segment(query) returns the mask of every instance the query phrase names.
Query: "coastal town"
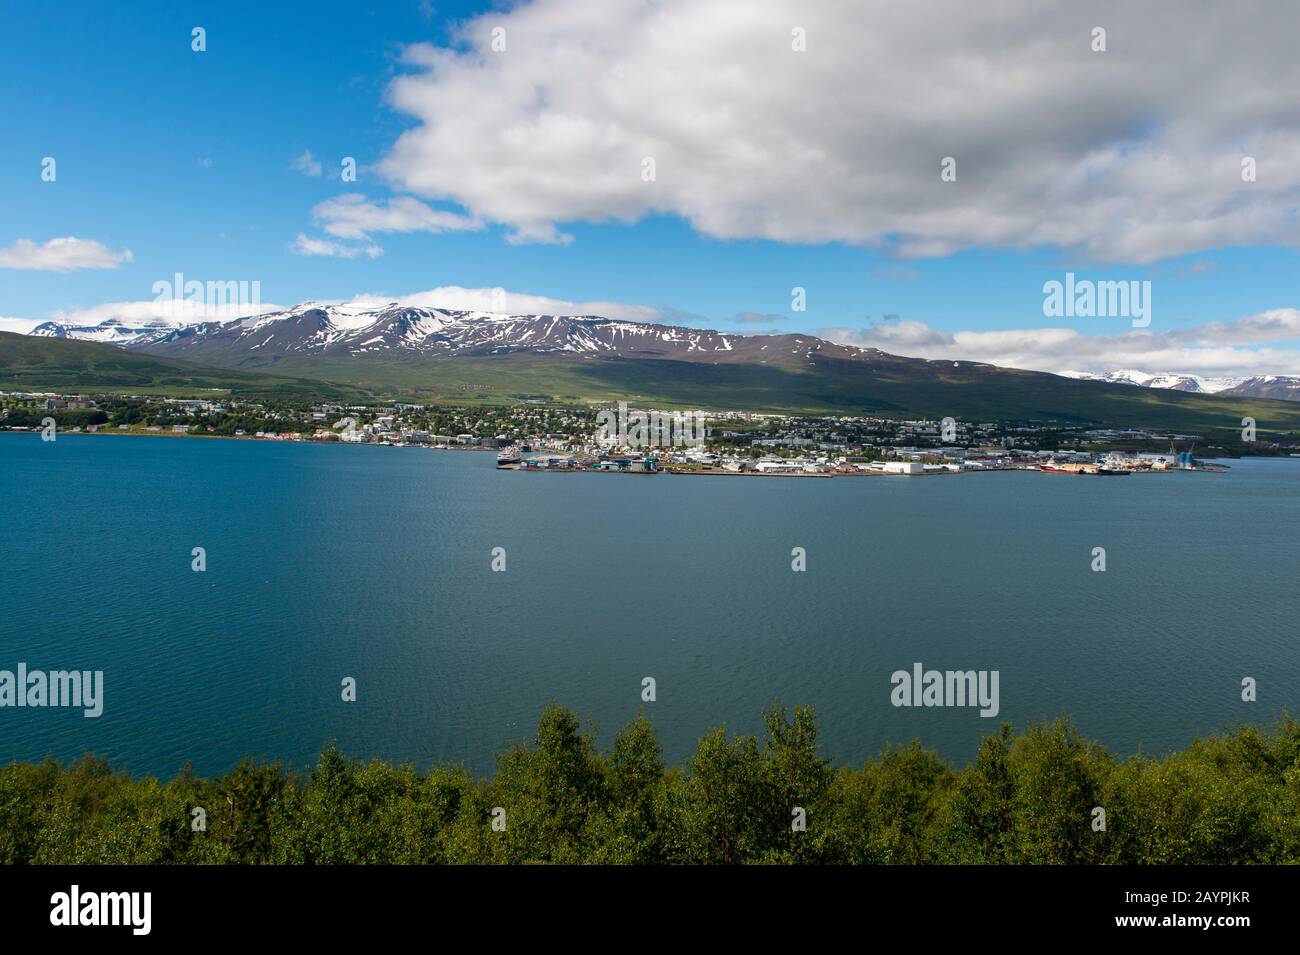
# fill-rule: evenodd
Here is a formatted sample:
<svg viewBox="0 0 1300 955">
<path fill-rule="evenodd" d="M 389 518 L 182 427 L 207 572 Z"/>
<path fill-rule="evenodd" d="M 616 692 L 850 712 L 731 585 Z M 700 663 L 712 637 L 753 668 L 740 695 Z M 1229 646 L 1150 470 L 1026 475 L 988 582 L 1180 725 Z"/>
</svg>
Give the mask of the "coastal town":
<svg viewBox="0 0 1300 955">
<path fill-rule="evenodd" d="M 1016 470 L 1075 475 L 1115 476 L 1168 473 L 1175 471 L 1220 472 L 1227 466 L 1198 459 L 1189 451 L 1111 453 L 1100 458 L 1087 452 L 1036 452 L 990 448 L 890 448 L 886 457 L 862 462 L 849 455 L 810 454 L 791 457 L 767 456 L 756 459 L 704 450 L 663 449 L 648 451 L 614 447 L 591 455 L 560 454 L 512 445 L 497 452 L 497 468 L 533 471 L 575 471 L 594 470 L 620 473 L 803 477 L 872 476 L 919 476 Z"/>
<path fill-rule="evenodd" d="M 600 423 L 607 410 L 594 407 L 559 407 L 539 400 L 498 407 L 450 406 L 395 402 L 347 405 L 303 402 L 41 393 L 0 393 L 0 431 L 51 431 L 57 435 L 131 435 L 349 444 L 451 451 L 490 451 L 503 470 L 740 476 L 834 477 L 841 476 L 933 476 L 1011 470 L 1097 476 L 1223 470 L 1209 459 L 1252 454 L 1300 456 L 1300 439 L 1229 443 L 1222 437 L 1148 430 L 1089 428 L 1054 422 L 976 422 L 952 418 L 907 420 L 860 416 L 796 416 L 737 411 L 698 412 L 700 424 L 686 442 L 613 432 Z M 682 421 L 683 413 L 643 410 L 644 420 Z"/>
</svg>

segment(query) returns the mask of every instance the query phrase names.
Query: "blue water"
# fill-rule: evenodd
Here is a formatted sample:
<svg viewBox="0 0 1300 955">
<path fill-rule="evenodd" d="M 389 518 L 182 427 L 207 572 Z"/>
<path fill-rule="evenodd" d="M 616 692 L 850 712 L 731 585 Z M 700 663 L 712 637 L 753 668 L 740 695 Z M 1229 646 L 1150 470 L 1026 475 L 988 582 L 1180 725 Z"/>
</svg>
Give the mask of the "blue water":
<svg viewBox="0 0 1300 955">
<path fill-rule="evenodd" d="M 98 752 L 131 772 L 170 775 L 188 761 L 202 774 L 226 771 L 246 753 L 306 766 L 330 737 L 349 753 L 427 765 L 446 758 L 487 774 L 505 744 L 530 736 L 542 706 L 556 700 L 596 724 L 604 741 L 644 705 L 658 728 L 669 761 L 681 760 L 713 726 L 757 733 L 766 703 L 816 704 L 826 754 L 853 763 L 915 736 L 958 764 L 972 758 L 979 738 L 1005 719 L 1017 724 L 1069 714 L 1084 733 L 1120 753 L 1165 751 L 1239 721 L 1265 723 L 1300 702 L 1300 460 L 1241 460 L 1227 473 L 1093 479 L 1031 473 L 819 480 L 499 472 L 490 453 L 206 440 L 21 434 L 0 437 L 0 668 L 104 670 L 105 712 L 98 720 L 62 709 L 0 708 L 0 761 Z M 1001 714 L 985 720 L 973 709 L 893 708 L 889 675 L 917 661 L 929 668 L 999 670 Z M 1241 677 L 1258 680 L 1259 702 L 1241 702 Z M 358 702 L 341 702 L 340 680 L 357 679 Z M 807 572 L 791 572 L 791 548 L 807 549 Z M 657 701 L 641 704 L 642 677 L 657 680 Z M 492 548 L 506 548 L 507 572 L 490 571 Z M 1107 548 L 1107 572 L 1090 570 L 1095 546 Z M 193 547 L 206 548 L 207 572 L 191 571 Z"/>
</svg>

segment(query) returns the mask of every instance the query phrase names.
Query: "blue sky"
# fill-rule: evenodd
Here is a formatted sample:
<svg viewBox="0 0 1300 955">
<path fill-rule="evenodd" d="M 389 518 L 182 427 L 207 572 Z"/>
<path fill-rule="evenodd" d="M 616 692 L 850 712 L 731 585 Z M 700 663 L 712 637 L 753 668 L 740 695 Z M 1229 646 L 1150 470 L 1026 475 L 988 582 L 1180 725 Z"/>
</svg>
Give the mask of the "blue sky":
<svg viewBox="0 0 1300 955">
<path fill-rule="evenodd" d="M 972 190 L 1003 191 L 984 132 L 1004 114 L 1036 105 L 988 103 L 989 120 L 919 144 L 912 124 L 895 124 L 887 103 L 863 102 L 856 127 L 851 112 L 814 126 L 790 147 L 781 134 L 843 93 L 813 79 L 798 111 L 766 91 L 773 131 L 735 145 L 726 118 L 707 126 L 725 92 L 694 99 L 668 75 L 647 73 L 645 84 L 602 86 L 602 72 L 657 59 L 649 23 L 630 16 L 622 34 L 586 22 L 582 4 L 539 0 L 534 14 L 504 3 L 142 3 L 7 4 L 0 13 L 0 123 L 0 251 L 0 317 L 37 321 L 113 303 L 147 301 L 154 283 L 180 272 L 188 278 L 261 281 L 261 300 L 288 306 L 304 300 L 404 295 L 441 287 L 506 290 L 576 303 L 604 301 L 649 307 L 670 320 L 752 332 L 807 331 L 906 353 L 958 355 L 1059 370 L 1075 356 L 1032 335 L 1009 346 L 979 334 L 1064 328 L 1116 346 L 1080 348 L 1079 367 L 1181 361 L 1206 374 L 1293 371 L 1297 334 L 1198 336 L 1201 328 L 1296 305 L 1295 181 L 1269 183 L 1268 214 L 1234 209 L 1232 197 L 1177 209 L 1177 199 L 1132 214 L 1171 218 L 1159 229 L 1124 218 L 1135 187 L 1108 166 L 1105 207 L 1047 192 L 1042 221 L 1077 220 L 1077 228 L 1038 228 L 1026 213 L 1035 193 L 1006 198 L 1007 226 L 996 203 L 968 190 L 948 229 L 895 204 L 883 178 L 895 165 L 857 137 L 879 127 L 908 186 L 945 153 L 977 157 Z M 1053 134 L 1047 163 L 1082 169 L 1085 155 L 1168 154 L 1172 141 L 1189 152 L 1289 150 L 1295 129 L 1265 123 L 1211 129 L 1171 94 L 1144 104 L 1148 117 L 1108 116 L 1072 165 L 1065 134 Z M 1045 319 L 1042 285 L 1069 270 L 1101 280 L 1152 280 L 1153 334 L 1183 336 L 1129 349 L 1125 319 Z M 650 119 L 627 138 L 660 151 L 663 191 L 643 202 L 627 183 L 608 187 L 573 155 L 599 162 L 640 111 L 619 112 L 618 97 L 645 86 L 673 120 Z M 313 209 L 346 193 L 372 210 L 400 197 L 474 222 L 449 229 L 375 229 L 347 238 Z M 556 151 L 540 133 L 534 157 L 526 134 L 478 147 L 488 113 L 497 128 L 542 129 L 546 110 L 592 121 L 572 127 L 593 146 L 549 165 Z M 14 243 L 43 244 L 63 236 L 100 244 L 113 266 L 56 271 L 24 266 Z M 781 204 L 806 184 L 797 154 L 807 149 L 806 175 L 842 146 L 844 158 L 825 213 Z M 520 52 L 491 56 L 484 31 L 504 23 Z M 533 83 L 542 107 L 502 106 L 520 83 Z M 571 36 L 588 78 L 549 85 L 575 62 L 563 49 Z M 833 23 L 809 32 L 809 55 L 833 63 L 840 50 L 816 48 Z M 404 151 L 395 148 L 402 133 L 438 125 L 437 135 Z M 413 77 L 408 105 L 395 107 L 392 83 L 399 76 Z M 346 253 L 301 255 L 300 235 Z M 734 112 L 746 110 L 762 70 L 736 95 Z M 336 178 L 344 155 L 361 167 L 354 184 Z M 1044 143 L 1030 139 L 1006 147 L 1017 160 Z M 443 75 L 411 50 L 442 51 Z M 783 30 L 800 17 L 759 6 Z M 807 289 L 807 311 L 790 310 L 794 286 Z M 206 29 L 207 51 L 191 50 L 191 29 Z M 43 157 L 57 160 L 57 180 L 41 181 Z M 291 168 L 308 151 L 320 175 Z M 1207 218 L 1224 240 L 1195 238 Z M 677 3 L 664 3 L 672 17 L 699 16 Z M 534 237 L 552 226 L 564 241 Z M 1177 74 L 1178 61 L 1147 66 Z"/>
</svg>

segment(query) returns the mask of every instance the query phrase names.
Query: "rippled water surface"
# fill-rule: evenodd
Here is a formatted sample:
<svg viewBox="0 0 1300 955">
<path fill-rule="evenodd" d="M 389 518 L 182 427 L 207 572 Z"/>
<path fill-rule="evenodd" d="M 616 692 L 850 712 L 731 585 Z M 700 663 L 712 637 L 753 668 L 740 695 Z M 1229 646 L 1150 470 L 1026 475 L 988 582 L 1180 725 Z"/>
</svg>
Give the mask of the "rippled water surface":
<svg viewBox="0 0 1300 955">
<path fill-rule="evenodd" d="M 201 774 L 227 770 L 245 753 L 306 765 L 331 737 L 346 751 L 424 765 L 450 758 L 486 774 L 506 743 L 528 736 L 547 701 L 565 703 L 609 735 L 638 711 L 643 676 L 657 680 L 657 701 L 648 705 L 670 761 L 680 760 L 712 726 L 758 732 L 760 709 L 773 700 L 816 704 L 826 752 L 842 763 L 915 736 L 960 763 L 1002 718 L 1018 724 L 1068 713 L 1088 735 L 1119 752 L 1166 750 L 1241 720 L 1265 723 L 1300 700 L 1300 460 L 1235 461 L 1228 473 L 1092 479 L 1030 473 L 818 480 L 497 472 L 492 454 L 188 439 L 62 436 L 51 444 L 28 434 L 0 436 L 0 668 L 104 670 L 105 714 L 88 720 L 77 710 L 0 708 L 0 760 L 101 753 L 129 771 L 169 775 L 189 760 Z M 918 661 L 928 668 L 1000 670 L 1000 716 L 984 720 L 972 709 L 893 708 L 889 675 Z M 1242 676 L 1258 680 L 1260 702 L 1240 702 Z M 340 679 L 356 677 L 359 701 L 340 702 Z M 808 571 L 791 572 L 791 548 L 806 548 Z M 490 571 L 492 548 L 506 548 L 507 572 Z M 207 572 L 191 572 L 193 547 L 207 549 Z M 1090 571 L 1095 546 L 1107 549 L 1107 572 Z"/>
</svg>

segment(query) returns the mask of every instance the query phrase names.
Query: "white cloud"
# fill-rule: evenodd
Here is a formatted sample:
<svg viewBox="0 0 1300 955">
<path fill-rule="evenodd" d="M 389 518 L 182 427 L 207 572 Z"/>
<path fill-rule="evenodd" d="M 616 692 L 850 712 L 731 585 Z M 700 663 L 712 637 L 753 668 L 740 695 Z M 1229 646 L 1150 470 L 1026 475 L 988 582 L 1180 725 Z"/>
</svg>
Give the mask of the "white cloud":
<svg viewBox="0 0 1300 955">
<path fill-rule="evenodd" d="M 355 240 L 368 238 L 371 233 L 399 233 L 420 232 L 437 233 L 478 229 L 482 227 L 480 222 L 470 217 L 435 209 L 420 201 L 408 196 L 397 197 L 384 201 L 370 201 L 363 194 L 349 193 L 321 202 L 313 208 L 312 215 L 326 233 L 340 238 Z"/>
<path fill-rule="evenodd" d="M 40 323 L 38 320 L 14 317 L 0 317 L 0 331 L 21 334 L 25 334 L 29 332 Z"/>
<path fill-rule="evenodd" d="M 113 318 L 129 325 L 143 324 L 155 321 L 182 324 L 190 324 L 205 321 L 223 321 L 235 318 L 281 310 L 282 306 L 270 303 L 250 304 L 210 304 L 183 298 L 179 300 L 161 297 L 155 300 L 110 302 L 89 306 L 73 306 L 53 311 L 50 319 L 63 324 L 80 325 L 96 325 Z"/>
<path fill-rule="evenodd" d="M 948 332 L 911 320 L 882 321 L 862 329 L 834 328 L 821 330 L 820 335 L 838 343 L 877 348 L 885 352 L 916 357 L 976 361 L 1011 367 L 1053 372 L 1076 371 L 1103 372 L 1123 368 L 1213 376 L 1300 375 L 1300 353 L 1292 347 L 1271 347 L 1266 343 L 1290 343 L 1300 340 L 1300 309 L 1275 309 L 1227 322 L 1217 322 L 1159 333 L 1132 330 L 1113 334 L 1083 334 L 1072 328 L 1044 328 Z"/>
<path fill-rule="evenodd" d="M 411 307 L 440 308 L 462 311 L 482 311 L 515 314 L 531 314 L 595 316 L 638 322 L 660 322 L 665 320 L 661 310 L 646 306 L 601 300 L 580 302 L 494 288 L 467 288 L 459 286 L 443 286 L 429 290 L 394 296 L 371 294 L 356 296 L 350 304 L 397 302 Z"/>
<path fill-rule="evenodd" d="M 1296 242 L 1300 195 L 1300 115 L 1293 107 L 1300 71 L 1294 50 L 1300 7 L 1245 0 L 1235 5 L 1012 0 L 943 5 L 867 0 L 603 0 L 539 0 L 466 21 L 447 47 L 414 44 L 403 51 L 406 71 L 389 86 L 390 104 L 415 120 L 379 165 L 398 188 L 425 198 L 458 202 L 472 217 L 508 226 L 512 241 L 563 241 L 566 221 L 632 221 L 655 213 L 677 214 L 711 237 L 881 245 L 910 257 L 941 256 L 964 248 L 1058 246 L 1098 259 L 1145 262 L 1209 247 Z M 1091 51 L 1091 29 L 1101 23 L 1108 29 L 1108 52 Z M 940 182 L 940 161 L 957 158 L 957 182 Z M 1244 156 L 1258 160 L 1258 182 L 1241 181 Z M 806 30 L 807 52 L 791 51 L 791 29 Z M 506 52 L 489 49 L 494 27 L 505 28 Z M 642 159 L 655 158 L 656 181 L 642 181 Z"/>
<path fill-rule="evenodd" d="M 290 249 L 294 254 L 305 256 L 322 256 L 352 259 L 363 255 L 372 259 L 382 254 L 382 248 L 370 241 L 361 245 L 349 245 L 328 240 L 311 237 L 299 232 Z"/>
<path fill-rule="evenodd" d="M 423 232 L 434 234 L 480 229 L 483 223 L 473 218 L 447 211 L 434 209 L 418 199 L 402 196 L 373 202 L 361 193 L 347 193 L 317 204 L 312 211 L 313 218 L 325 233 L 340 239 L 359 241 L 359 246 L 311 237 L 300 232 L 290 250 L 300 255 L 354 258 L 364 255 L 373 259 L 384 251 L 370 236 L 375 233 L 400 233 Z"/>
<path fill-rule="evenodd" d="M 322 167 L 321 163 L 313 158 L 310 150 L 306 150 L 289 164 L 291 169 L 300 172 L 309 177 L 320 177 L 322 173 Z"/>
<path fill-rule="evenodd" d="M 514 314 L 591 315 L 638 322 L 670 321 L 659 309 L 640 305 L 601 300 L 580 302 L 495 288 L 469 288 L 458 286 L 443 286 L 405 294 L 365 293 L 346 299 L 314 299 L 319 304 L 369 305 L 378 308 L 393 302 L 414 307 L 437 308 L 460 311 L 484 311 Z M 257 305 L 206 305 L 200 302 L 163 300 L 159 301 L 122 301 L 89 306 L 74 306 L 54 311 L 50 320 L 66 324 L 95 325 L 113 318 L 131 326 L 156 321 L 190 324 L 203 321 L 224 320 L 285 310 L 286 306 L 269 303 Z M 13 329 L 27 331 L 40 321 L 0 318 L 0 330 L 9 330 L 3 322 L 28 323 L 29 327 Z"/>
<path fill-rule="evenodd" d="M 0 268 L 61 272 L 69 272 L 84 269 L 110 269 L 132 260 L 133 256 L 129 249 L 114 252 L 99 242 L 71 237 L 53 238 L 40 246 L 28 239 L 18 239 L 8 249 L 0 248 Z"/>
</svg>

